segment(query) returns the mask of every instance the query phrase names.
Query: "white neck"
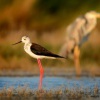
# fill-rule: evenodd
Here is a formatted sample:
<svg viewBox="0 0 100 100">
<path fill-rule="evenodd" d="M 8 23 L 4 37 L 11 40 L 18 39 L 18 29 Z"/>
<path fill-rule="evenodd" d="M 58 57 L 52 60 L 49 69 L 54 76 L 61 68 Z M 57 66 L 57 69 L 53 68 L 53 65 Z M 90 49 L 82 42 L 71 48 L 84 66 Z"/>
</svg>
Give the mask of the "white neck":
<svg viewBox="0 0 100 100">
<path fill-rule="evenodd" d="M 32 43 L 30 42 L 25 42 L 24 46 L 25 45 L 30 45 Z"/>
</svg>

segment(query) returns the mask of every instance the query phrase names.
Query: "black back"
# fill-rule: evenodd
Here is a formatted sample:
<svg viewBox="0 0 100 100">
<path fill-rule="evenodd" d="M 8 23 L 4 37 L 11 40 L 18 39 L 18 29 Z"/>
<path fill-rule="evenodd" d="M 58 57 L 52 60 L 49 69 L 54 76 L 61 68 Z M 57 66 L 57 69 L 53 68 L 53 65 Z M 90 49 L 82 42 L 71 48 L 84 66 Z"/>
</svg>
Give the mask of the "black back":
<svg viewBox="0 0 100 100">
<path fill-rule="evenodd" d="M 64 57 L 54 54 L 49 51 L 43 47 L 35 43 L 32 43 L 31 48 L 30 48 L 33 53 L 40 56 L 47 56 L 51 57 L 64 58 Z"/>
</svg>

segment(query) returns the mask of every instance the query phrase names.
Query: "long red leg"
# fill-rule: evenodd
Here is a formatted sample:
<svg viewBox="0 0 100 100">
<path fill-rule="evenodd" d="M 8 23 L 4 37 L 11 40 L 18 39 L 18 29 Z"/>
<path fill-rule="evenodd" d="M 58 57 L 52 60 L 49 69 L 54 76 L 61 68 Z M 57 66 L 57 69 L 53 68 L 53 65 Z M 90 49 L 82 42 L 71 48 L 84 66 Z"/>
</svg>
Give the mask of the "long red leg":
<svg viewBox="0 0 100 100">
<path fill-rule="evenodd" d="M 40 71 L 40 75 L 39 86 L 39 90 L 43 89 L 42 88 L 42 80 L 44 72 L 44 70 L 41 63 L 40 59 L 37 59 Z"/>
</svg>

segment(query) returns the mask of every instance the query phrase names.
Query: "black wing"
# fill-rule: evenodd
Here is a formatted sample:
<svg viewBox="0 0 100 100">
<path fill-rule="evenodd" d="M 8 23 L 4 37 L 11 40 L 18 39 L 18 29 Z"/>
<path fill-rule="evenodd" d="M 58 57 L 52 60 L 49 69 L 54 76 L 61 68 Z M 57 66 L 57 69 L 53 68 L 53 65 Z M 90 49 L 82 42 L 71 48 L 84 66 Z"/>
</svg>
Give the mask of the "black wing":
<svg viewBox="0 0 100 100">
<path fill-rule="evenodd" d="M 46 56 L 53 57 L 64 58 L 64 57 L 54 54 L 49 51 L 43 47 L 35 43 L 32 43 L 31 47 L 31 51 L 35 54 L 41 56 Z"/>
</svg>

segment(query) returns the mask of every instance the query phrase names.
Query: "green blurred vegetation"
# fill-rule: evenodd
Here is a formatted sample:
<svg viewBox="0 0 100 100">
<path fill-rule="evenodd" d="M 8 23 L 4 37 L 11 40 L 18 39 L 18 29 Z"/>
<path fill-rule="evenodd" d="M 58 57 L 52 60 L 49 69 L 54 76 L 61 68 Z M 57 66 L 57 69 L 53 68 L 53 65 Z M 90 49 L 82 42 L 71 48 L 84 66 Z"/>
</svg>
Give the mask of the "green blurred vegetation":
<svg viewBox="0 0 100 100">
<path fill-rule="evenodd" d="M 0 0 L 0 60 L 5 62 L 1 62 L 3 63 L 7 63 L 6 66 L 9 61 L 12 65 L 12 66 L 16 65 L 17 68 L 20 64 L 22 62 L 18 62 L 18 59 L 21 59 L 23 61 L 30 63 L 27 59 L 26 57 L 30 58 L 30 60 L 32 64 L 38 64 L 35 62 L 33 63 L 33 58 L 31 58 L 24 53 L 23 47 L 24 46 L 20 45 L 16 47 L 12 47 L 7 40 L 8 36 L 10 40 L 10 42 L 15 41 L 11 35 L 10 34 L 11 31 L 21 30 L 30 31 L 35 30 L 37 35 L 37 37 L 35 37 L 39 43 L 40 44 L 47 48 L 49 50 L 55 53 L 58 53 L 60 49 L 61 45 L 61 44 L 54 46 L 52 41 L 52 44 L 51 42 L 52 40 L 45 44 L 41 38 L 41 37 L 43 34 L 43 32 L 47 32 L 50 34 L 55 34 L 51 31 L 59 30 L 63 28 L 65 29 L 67 26 L 69 24 L 77 17 L 87 12 L 87 11 L 94 10 L 100 12 L 100 0 Z M 94 62 L 100 65 L 100 56 L 99 52 L 100 50 L 100 46 L 98 46 L 95 48 L 90 44 L 80 50 L 82 51 L 81 62 L 86 62 L 91 61 L 89 62 Z M 43 65 L 50 66 L 59 66 L 63 65 L 64 66 L 68 65 L 68 61 L 70 66 L 71 63 L 72 65 L 72 61 L 53 60 L 47 61 L 49 60 L 43 60 Z M 65 33 L 61 32 L 60 32 L 53 36 L 55 36 L 55 45 L 57 41 L 61 41 L 62 44 L 62 41 L 56 36 L 63 37 L 61 36 Z M 97 27 L 99 31 L 100 24 L 100 20 L 99 23 Z M 47 41 L 49 38 L 50 37 L 47 37 Z M 1 63 L 0 67 L 3 66 Z M 17 67 L 16 63 L 17 64 L 19 65 Z M 19 39 L 18 37 L 15 38 Z M 15 33 L 11 34 L 14 35 L 14 34 Z M 18 33 L 17 33 L 18 35 L 20 34 Z M 21 65 L 24 66 L 26 65 Z"/>
<path fill-rule="evenodd" d="M 14 49 L 14 47 L 7 45 L 4 44 L 3 46 L 1 43 L 0 48 L 0 54 L 3 59 L 8 60 L 9 60 L 15 56 L 19 58 L 20 58 L 24 57 L 24 53 L 22 49 L 19 49 L 23 47 L 21 47 L 22 45 L 15 48 L 17 49 Z"/>
<path fill-rule="evenodd" d="M 4 9 L 6 6 L 11 6 L 14 0 L 0 0 L 0 10 Z"/>
<path fill-rule="evenodd" d="M 100 11 L 100 1 L 98 0 L 83 0 L 85 1 L 79 0 L 52 0 L 54 1 L 50 0 L 37 0 L 36 5 L 31 8 L 36 9 L 37 13 L 33 14 L 35 13 L 32 13 L 32 17 L 31 19 L 34 25 L 34 22 L 37 22 L 37 24 L 36 28 L 40 28 L 38 29 L 43 28 L 40 30 L 44 29 L 46 30 L 47 28 L 47 30 L 51 29 L 60 28 L 60 27 L 68 25 L 69 22 L 71 21 L 77 16 L 81 14 L 83 14 L 88 11 L 92 10 L 96 10 Z"/>
<path fill-rule="evenodd" d="M 94 63 L 94 62 L 98 64 L 99 66 L 100 64 L 100 46 L 99 46 L 95 48 L 90 44 L 88 44 L 88 45 L 81 49 L 81 62 L 84 63 L 82 62 L 89 63 Z"/>
<path fill-rule="evenodd" d="M 0 16 L 1 14 L 0 21 L 0 27 L 1 31 L 3 28 L 4 30 L 18 29 L 22 28 L 23 24 L 26 29 L 30 30 L 34 29 L 40 32 L 43 31 L 57 29 L 67 25 L 71 22 L 70 21 L 74 20 L 74 18 L 82 14 L 83 14 L 88 11 L 93 10 L 100 11 L 100 1 L 98 0 L 64 0 L 0 0 Z"/>
</svg>

